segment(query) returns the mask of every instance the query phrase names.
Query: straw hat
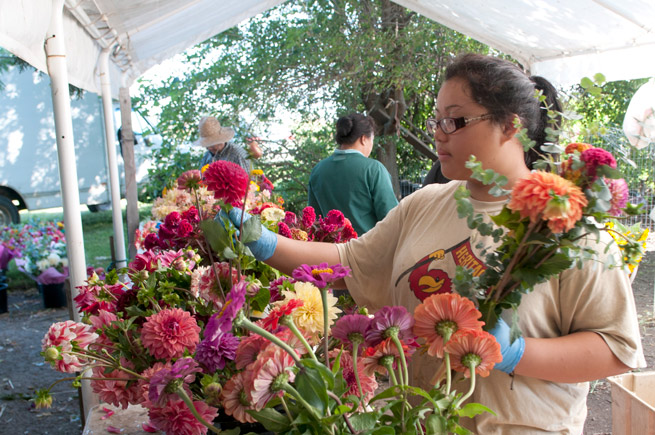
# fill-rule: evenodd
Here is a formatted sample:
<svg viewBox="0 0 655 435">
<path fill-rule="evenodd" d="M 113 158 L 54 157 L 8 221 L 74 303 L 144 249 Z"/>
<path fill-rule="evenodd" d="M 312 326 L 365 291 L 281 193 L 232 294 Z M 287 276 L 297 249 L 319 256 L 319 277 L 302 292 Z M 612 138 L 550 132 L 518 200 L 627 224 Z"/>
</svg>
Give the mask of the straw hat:
<svg viewBox="0 0 655 435">
<path fill-rule="evenodd" d="M 209 147 L 216 144 L 225 143 L 232 139 L 236 133 L 231 127 L 221 127 L 220 123 L 214 116 L 206 116 L 200 119 L 198 128 L 199 130 L 199 139 L 193 144 L 205 147 Z"/>
</svg>

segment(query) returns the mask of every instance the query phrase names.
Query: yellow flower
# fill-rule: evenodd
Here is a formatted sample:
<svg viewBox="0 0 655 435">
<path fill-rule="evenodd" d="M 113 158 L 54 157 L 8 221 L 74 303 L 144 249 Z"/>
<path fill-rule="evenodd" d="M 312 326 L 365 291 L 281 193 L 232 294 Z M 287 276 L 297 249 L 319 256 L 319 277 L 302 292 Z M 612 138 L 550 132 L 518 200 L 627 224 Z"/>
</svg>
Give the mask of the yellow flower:
<svg viewBox="0 0 655 435">
<path fill-rule="evenodd" d="M 254 169 L 250 171 L 251 176 L 259 176 L 263 175 L 263 170 L 259 169 Z"/>
<path fill-rule="evenodd" d="M 283 220 L 285 216 L 285 211 L 275 207 L 270 207 L 265 209 L 261 212 L 261 216 L 264 221 L 275 222 L 279 222 Z"/>
<path fill-rule="evenodd" d="M 284 304 L 293 299 L 299 299 L 303 301 L 303 305 L 294 310 L 292 315 L 294 322 L 299 329 L 305 333 L 311 336 L 311 343 L 316 345 L 319 341 L 319 335 L 323 333 L 324 326 L 323 315 L 323 305 L 321 297 L 321 291 L 311 283 L 299 282 L 294 284 L 295 292 L 289 291 L 283 291 L 284 300 L 279 303 Z M 333 324 L 341 310 L 335 306 L 338 299 L 328 292 L 327 298 L 329 327 Z"/>
<path fill-rule="evenodd" d="M 204 173 L 207 169 L 209 165 L 210 164 L 208 164 L 204 165 L 201 169 L 201 173 L 203 173 L 204 175 Z"/>
</svg>

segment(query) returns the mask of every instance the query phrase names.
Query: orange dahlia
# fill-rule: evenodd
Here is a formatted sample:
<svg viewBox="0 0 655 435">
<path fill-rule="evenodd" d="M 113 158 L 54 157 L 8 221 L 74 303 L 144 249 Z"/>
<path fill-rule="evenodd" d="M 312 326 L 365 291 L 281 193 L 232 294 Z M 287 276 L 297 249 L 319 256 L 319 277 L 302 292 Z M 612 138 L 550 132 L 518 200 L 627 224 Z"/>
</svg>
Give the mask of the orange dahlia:
<svg viewBox="0 0 655 435">
<path fill-rule="evenodd" d="M 587 206 L 587 200 L 583 192 L 578 186 L 556 174 L 542 171 L 536 171 L 517 181 L 512 190 L 512 197 L 507 207 L 520 213 L 521 217 L 529 217 L 532 222 L 543 220 L 548 222 L 549 229 L 554 233 L 559 233 L 570 230 L 582 216 L 583 207 Z"/>
<path fill-rule="evenodd" d="M 414 334 L 426 340 L 427 351 L 430 356 L 443 357 L 444 344 L 456 331 L 464 329 L 475 329 L 480 330 L 484 323 L 478 320 L 482 315 L 475 307 L 472 301 L 457 294 L 449 293 L 435 294 L 425 299 L 422 304 L 416 307 L 414 314 L 415 322 L 413 330 Z"/>
<path fill-rule="evenodd" d="M 445 351 L 451 356 L 451 368 L 456 371 L 464 372 L 465 377 L 470 377 L 470 369 L 472 364 L 475 368 L 475 373 L 483 377 L 488 376 L 490 371 L 496 363 L 501 362 L 503 358 L 500 350 L 500 346 L 497 342 L 494 336 L 485 331 L 477 330 L 463 330 L 455 333 L 445 346 Z"/>
<path fill-rule="evenodd" d="M 571 143 L 565 147 L 565 154 L 572 154 L 577 151 L 577 152 L 582 153 L 582 152 L 587 150 L 593 148 L 593 146 L 589 144 L 583 143 Z"/>
</svg>

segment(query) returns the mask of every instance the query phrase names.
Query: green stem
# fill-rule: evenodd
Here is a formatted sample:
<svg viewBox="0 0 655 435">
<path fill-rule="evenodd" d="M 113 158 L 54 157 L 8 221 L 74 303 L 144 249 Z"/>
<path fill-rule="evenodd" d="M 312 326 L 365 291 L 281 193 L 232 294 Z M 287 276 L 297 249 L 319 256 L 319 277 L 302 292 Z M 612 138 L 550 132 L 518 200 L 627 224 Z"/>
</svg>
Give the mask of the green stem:
<svg viewBox="0 0 655 435">
<path fill-rule="evenodd" d="M 283 384 L 282 388 L 285 392 L 289 394 L 302 406 L 310 413 L 312 417 L 318 421 L 321 421 L 321 417 L 318 413 L 316 409 L 309 404 L 296 389 L 287 382 Z"/>
<path fill-rule="evenodd" d="M 393 364 L 390 362 L 385 365 L 386 370 L 387 369 L 392 385 L 394 386 L 398 385 L 397 379 L 396 378 L 395 373 L 393 369 Z"/>
<path fill-rule="evenodd" d="M 452 378 L 451 372 L 450 357 L 449 353 L 445 352 L 444 358 L 446 367 L 446 393 L 445 391 L 446 396 L 450 394 L 450 393 Z"/>
<path fill-rule="evenodd" d="M 286 413 L 290 423 L 291 424 L 295 427 L 291 413 L 285 400 L 283 395 L 281 398 L 280 396 L 281 403 Z"/>
<path fill-rule="evenodd" d="M 398 335 L 392 335 L 392 339 L 396 345 L 399 351 L 399 353 L 403 377 L 403 385 L 409 385 L 409 380 L 408 369 L 402 344 L 397 336 Z"/>
<path fill-rule="evenodd" d="M 242 326 L 250 331 L 262 336 L 280 347 L 286 351 L 294 359 L 295 363 L 299 363 L 300 359 L 295 351 L 290 346 L 268 331 L 258 326 L 252 322 L 248 319 L 243 315 L 238 316 L 234 323 L 238 326 Z"/>
<path fill-rule="evenodd" d="M 475 387 L 476 381 L 475 366 L 476 365 L 472 364 L 468 366 L 470 371 L 471 382 L 469 390 L 465 395 L 461 397 L 459 401 L 455 404 L 455 408 L 459 408 L 460 405 L 473 394 Z"/>
<path fill-rule="evenodd" d="M 352 434 L 353 434 L 357 433 L 353 427 L 346 413 L 343 413 L 342 416 L 343 417 L 348 428 Z M 337 396 L 332 392 L 328 390 L 328 395 L 341 407 L 342 403 L 338 396 Z"/>
<path fill-rule="evenodd" d="M 220 430 L 209 423 L 198 413 L 192 401 L 186 393 L 183 388 L 179 387 L 176 392 L 178 395 L 185 403 L 196 419 L 210 430 L 215 433 L 220 434 L 222 430 Z"/>
<path fill-rule="evenodd" d="M 353 363 L 353 369 L 360 398 L 364 409 L 366 405 L 365 398 L 363 393 L 357 367 L 359 343 L 353 343 L 353 349 L 352 353 Z"/>
<path fill-rule="evenodd" d="M 326 367 L 330 367 L 329 361 L 329 357 L 328 353 L 329 351 L 328 338 L 328 331 L 329 327 L 328 323 L 329 315 L 327 305 L 327 295 L 328 289 L 324 287 L 321 291 L 321 295 L 323 307 L 324 331 L 323 337 L 324 347 L 324 351 L 325 363 Z"/>
<path fill-rule="evenodd" d="M 306 349 L 314 361 L 319 362 L 312 348 L 305 338 L 300 330 L 296 326 L 291 316 L 283 316 L 281 323 L 289 328 L 292 332 L 301 342 Z"/>
</svg>

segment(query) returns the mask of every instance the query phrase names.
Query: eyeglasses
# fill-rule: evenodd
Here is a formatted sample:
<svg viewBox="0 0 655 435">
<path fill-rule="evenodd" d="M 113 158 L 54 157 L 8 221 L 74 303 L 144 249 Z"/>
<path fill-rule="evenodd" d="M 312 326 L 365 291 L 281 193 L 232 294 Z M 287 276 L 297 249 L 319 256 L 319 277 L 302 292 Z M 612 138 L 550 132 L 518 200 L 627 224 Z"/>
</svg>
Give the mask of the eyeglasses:
<svg viewBox="0 0 655 435">
<path fill-rule="evenodd" d="M 446 134 L 451 134 L 460 129 L 463 128 L 473 121 L 489 119 L 493 116 L 490 114 L 484 114 L 479 116 L 470 118 L 463 117 L 453 118 L 443 118 L 439 120 L 432 118 L 428 118 L 426 121 L 426 127 L 428 134 L 433 135 L 436 133 L 439 128 Z"/>
</svg>

